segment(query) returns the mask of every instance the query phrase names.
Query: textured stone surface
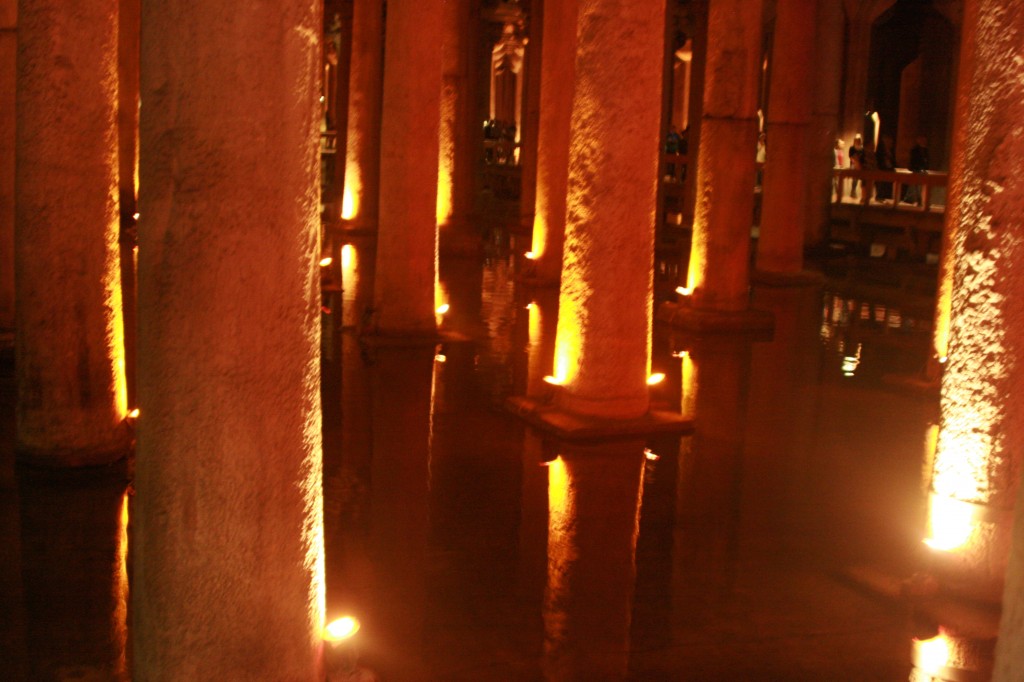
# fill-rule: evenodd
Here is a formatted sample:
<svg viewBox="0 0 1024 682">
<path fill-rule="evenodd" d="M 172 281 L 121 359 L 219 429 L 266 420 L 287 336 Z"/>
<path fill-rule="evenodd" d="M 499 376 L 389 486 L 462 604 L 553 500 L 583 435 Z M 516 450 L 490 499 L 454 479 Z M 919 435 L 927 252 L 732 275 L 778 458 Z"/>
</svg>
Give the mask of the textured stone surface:
<svg viewBox="0 0 1024 682">
<path fill-rule="evenodd" d="M 374 302 L 376 328 L 383 333 L 432 333 L 435 328 L 435 293 L 437 250 L 436 218 L 442 47 L 442 13 L 437 3 L 404 3 L 390 6 L 387 19 L 381 150 L 380 217 Z"/>
<path fill-rule="evenodd" d="M 318 118 L 321 12 L 316 0 L 249 5 L 164 0 L 144 3 L 141 144 L 139 279 L 140 336 L 139 373 L 140 418 L 133 525 L 133 678 L 137 680 L 321 680 L 320 639 L 324 610 L 319 370 Z"/>
<path fill-rule="evenodd" d="M 753 195 L 757 125 L 755 120 L 761 48 L 761 1 L 726 0 L 709 4 L 708 43 L 705 72 L 705 83 L 696 184 L 693 232 L 688 284 L 693 290 L 694 308 L 739 312 L 748 306 L 749 295 L 749 237 L 753 214 Z"/>
<path fill-rule="evenodd" d="M 15 137 L 15 97 L 5 97 L 0 105 L 0 329 L 13 329 L 15 313 L 14 304 L 14 232 L 15 215 L 14 211 Z M 13 93 L 16 87 L 16 0 L 1 0 L 0 5 L 0 92 Z"/>
<path fill-rule="evenodd" d="M 108 462 L 125 454 L 129 436 L 121 421 L 126 413 L 118 256 L 117 143 L 117 34 L 118 4 L 116 0 L 90 0 L 82 3 L 48 2 L 23 3 L 19 17 L 17 106 L 20 115 L 16 144 L 16 195 L 17 368 L 19 381 L 18 426 L 19 449 L 24 457 L 40 463 L 69 465 Z"/>
<path fill-rule="evenodd" d="M 561 407 L 585 414 L 629 418 L 645 413 L 648 405 L 647 373 L 649 362 L 652 303 L 652 263 L 656 183 L 659 145 L 661 46 L 664 6 L 660 1 L 639 5 L 611 0 L 593 0 L 579 3 L 576 79 L 572 120 L 566 230 L 555 357 L 555 374 L 566 382 L 558 400 Z"/>
<path fill-rule="evenodd" d="M 542 47 L 542 70 L 540 88 L 540 111 L 538 137 L 536 194 L 532 250 L 537 256 L 535 263 L 535 275 L 541 283 L 557 284 L 560 278 L 565 230 L 567 181 L 568 177 L 570 123 L 572 112 L 573 89 L 566 86 L 573 80 L 576 37 L 577 0 L 567 0 L 563 2 L 544 2 L 544 39 Z"/>
<path fill-rule="evenodd" d="M 380 155 L 380 124 L 382 77 L 383 8 L 381 0 L 356 0 L 353 4 L 352 44 L 351 48 L 346 149 L 345 183 L 342 216 L 358 228 L 375 228 L 378 215 Z"/>
</svg>

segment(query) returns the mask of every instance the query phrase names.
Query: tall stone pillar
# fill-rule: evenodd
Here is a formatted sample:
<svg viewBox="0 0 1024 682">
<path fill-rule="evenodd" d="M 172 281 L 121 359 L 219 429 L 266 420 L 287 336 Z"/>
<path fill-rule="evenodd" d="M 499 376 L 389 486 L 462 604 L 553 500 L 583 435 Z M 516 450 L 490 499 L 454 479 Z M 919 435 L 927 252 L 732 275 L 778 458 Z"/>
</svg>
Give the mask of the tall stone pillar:
<svg viewBox="0 0 1024 682">
<path fill-rule="evenodd" d="M 324 600 L 321 465 L 318 153 L 321 4 L 316 0 L 249 4 L 156 0 L 143 3 L 142 85 L 139 276 L 139 432 L 133 536 L 133 678 L 139 680 L 234 679 L 320 680 Z M 245 79 L 245 87 L 233 87 L 243 66 L 246 74 L 274 74 Z"/>
<path fill-rule="evenodd" d="M 15 315 L 14 251 L 15 203 L 14 198 L 15 176 L 15 102 L 13 97 L 7 96 L 0 103 L 0 335 L 5 334 L 14 329 Z M 17 71 L 16 63 L 17 45 L 16 29 L 17 21 L 17 0 L 0 0 L 0 91 L 11 93 L 16 91 Z M 0 346 L 5 346 L 9 341 L 0 336 Z"/>
<path fill-rule="evenodd" d="M 1019 63 L 1024 57 L 1020 36 L 1024 28 L 1024 9 L 993 0 L 967 3 L 966 14 L 977 11 L 976 22 L 968 16 L 964 26 L 977 25 L 963 36 L 974 66 L 959 87 L 967 89 L 967 114 L 957 122 L 966 129 L 956 137 L 969 142 L 956 151 L 955 166 L 962 170 L 953 208 L 959 224 L 953 228 L 952 256 L 954 260 L 949 357 L 941 387 L 942 418 L 932 473 L 929 517 L 931 535 L 926 541 L 935 554 L 936 570 L 952 589 L 998 601 L 1009 554 L 1011 518 L 1022 462 L 1021 451 L 1024 446 L 1024 369 L 1019 366 L 1024 326 L 1024 275 L 1018 265 L 1024 253 L 1019 227 L 1024 194 L 1024 137 L 1018 125 L 1024 113 L 1024 87 L 1019 78 Z M 1020 596 L 1008 590 L 1009 602 L 1004 612 L 1004 624 L 1020 623 Z M 1023 565 L 1010 572 L 1010 585 L 1019 580 Z"/>
<path fill-rule="evenodd" d="M 57 0 L 21 3 L 18 19 L 18 82 L 17 87 L 15 276 L 17 289 L 16 316 L 16 356 L 18 383 L 18 447 L 23 458 L 48 465 L 81 465 L 107 463 L 126 455 L 129 439 L 123 420 L 126 414 L 121 293 L 118 266 L 118 153 L 117 148 L 118 0 L 92 0 L 71 4 Z"/>
<path fill-rule="evenodd" d="M 545 0 L 529 0 L 525 7 L 527 16 L 528 34 L 524 51 L 524 60 L 521 91 L 522 95 L 519 132 L 520 204 L 520 225 L 529 231 L 533 223 L 536 199 L 538 143 L 540 110 L 542 57 L 544 38 L 543 19 Z"/>
<path fill-rule="evenodd" d="M 381 333 L 430 334 L 435 333 L 435 290 L 437 275 L 437 237 L 436 222 L 442 47 L 442 12 L 439 3 L 394 3 L 388 7 L 383 104 L 381 128 L 380 208 L 375 289 L 375 327 Z"/>
<path fill-rule="evenodd" d="M 1024 202 L 1024 135 L 1019 125 L 1024 112 L 1024 85 L 1020 78 L 1020 64 L 1024 57 L 1024 7 L 990 0 L 965 3 L 963 49 L 973 67 L 972 77 L 958 87 L 969 87 L 968 115 L 959 120 L 969 144 L 955 151 L 954 167 L 963 167 L 958 210 L 959 225 L 954 234 L 953 251 L 956 255 L 949 360 L 943 380 L 943 419 L 938 451 L 943 465 L 953 455 L 968 464 L 979 461 L 971 455 L 983 455 L 987 480 L 971 479 L 980 483 L 974 495 L 991 510 L 1009 509 L 1020 478 L 1023 441 L 1021 395 L 1024 386 L 1024 370 L 1018 361 L 1024 336 L 1024 276 L 1019 265 L 1024 249 L 1020 234 L 1021 208 Z M 1024 670 L 1024 510 L 1018 494 L 1014 513 L 1012 551 L 1006 576 L 994 681 L 1019 680 Z M 1009 530 L 1010 520 L 996 527 L 996 537 Z M 959 445 L 959 453 L 949 451 L 946 446 Z"/>
<path fill-rule="evenodd" d="M 540 107 L 537 145 L 537 164 L 532 243 L 531 251 L 534 263 L 534 275 L 540 285 L 556 286 L 559 282 L 562 264 L 562 250 L 565 236 L 566 202 L 570 148 L 570 122 L 572 114 L 573 89 L 565 84 L 573 83 L 577 25 L 577 0 L 548 0 L 544 5 L 544 36 L 541 58 Z"/>
<path fill-rule="evenodd" d="M 555 355 L 555 376 L 562 384 L 558 406 L 583 415 L 629 419 L 647 413 L 649 399 L 646 381 L 649 364 L 651 326 L 653 249 L 659 143 L 664 2 L 625 5 L 614 0 L 580 0 L 578 7 L 576 77 L 572 120 L 566 228 Z"/>
<path fill-rule="evenodd" d="M 635 576 L 635 557 L 643 474 L 643 441 L 624 441 L 616 444 L 595 446 L 573 446 L 549 465 L 549 487 L 548 575 L 544 608 L 545 640 L 543 666 L 546 680 L 625 679 L 629 656 L 629 637 Z"/>
<path fill-rule="evenodd" d="M 808 135 L 810 126 L 812 90 L 810 86 L 814 59 L 816 0 L 778 0 L 776 7 L 775 33 L 770 70 L 770 97 L 767 110 L 767 134 L 772 152 L 766 156 L 763 189 L 763 200 L 756 263 L 757 270 L 771 275 L 791 278 L 802 272 L 805 228 L 807 212 L 805 188 L 808 176 Z"/>
<path fill-rule="evenodd" d="M 473 206 L 473 189 L 476 149 L 474 136 L 480 132 L 472 117 L 472 88 L 470 56 L 472 52 L 476 23 L 470 0 L 452 0 L 443 4 L 443 61 L 441 90 L 437 204 L 437 222 L 441 250 L 446 252 L 475 254 L 480 248 L 480 234 L 470 220 Z"/>
<path fill-rule="evenodd" d="M 707 49 L 695 197 L 695 215 L 687 287 L 692 293 L 692 306 L 698 309 L 728 312 L 744 311 L 748 308 L 750 233 L 753 216 L 757 122 L 756 116 L 761 47 L 761 0 L 714 0 L 709 4 Z"/>
<path fill-rule="evenodd" d="M 818 0 L 815 36 L 815 58 L 812 66 L 813 98 L 811 106 L 812 112 L 808 144 L 807 219 L 805 223 L 805 244 L 817 244 L 823 242 L 830 219 L 835 141 L 838 135 L 842 73 L 844 14 L 842 4 L 829 0 Z"/>
<path fill-rule="evenodd" d="M 383 0 L 353 0 L 353 10 L 348 105 L 345 172 L 341 217 L 352 228 L 374 229 L 377 225 L 379 193 L 381 104 L 383 60 Z"/>
</svg>

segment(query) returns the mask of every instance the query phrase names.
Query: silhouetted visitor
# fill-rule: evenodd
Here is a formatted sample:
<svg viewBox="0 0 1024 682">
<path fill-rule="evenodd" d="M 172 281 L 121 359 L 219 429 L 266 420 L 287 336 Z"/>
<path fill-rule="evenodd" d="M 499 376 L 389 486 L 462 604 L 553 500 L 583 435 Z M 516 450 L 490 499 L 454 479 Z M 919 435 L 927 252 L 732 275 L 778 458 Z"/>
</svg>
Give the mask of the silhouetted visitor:
<svg viewBox="0 0 1024 682">
<path fill-rule="evenodd" d="M 893 141 L 891 136 L 884 134 L 881 138 L 875 153 L 876 160 L 878 169 L 882 171 L 892 171 L 895 167 L 895 163 L 893 151 Z M 893 187 L 892 182 L 883 181 L 876 184 L 876 200 L 881 201 L 890 200 L 893 196 Z"/>
<path fill-rule="evenodd" d="M 911 148 L 909 162 L 908 166 L 909 170 L 915 173 L 926 173 L 930 168 L 930 161 L 926 136 L 918 136 L 915 141 L 915 145 Z M 909 203 L 921 204 L 921 186 L 916 184 L 907 186 L 903 199 L 904 202 Z"/>
<path fill-rule="evenodd" d="M 860 134 L 856 134 L 854 138 L 848 153 L 849 161 L 849 168 L 856 170 L 861 170 L 863 166 L 864 156 L 863 138 Z M 850 191 L 850 198 L 856 197 L 858 182 L 858 178 L 853 178 L 851 182 Z"/>
</svg>

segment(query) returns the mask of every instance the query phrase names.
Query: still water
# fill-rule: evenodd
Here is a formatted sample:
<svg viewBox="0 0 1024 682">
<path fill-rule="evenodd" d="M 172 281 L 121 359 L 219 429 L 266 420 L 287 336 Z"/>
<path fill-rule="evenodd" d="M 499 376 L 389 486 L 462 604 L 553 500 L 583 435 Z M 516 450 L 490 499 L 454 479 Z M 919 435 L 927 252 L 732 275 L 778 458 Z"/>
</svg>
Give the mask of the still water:
<svg viewBox="0 0 1024 682">
<path fill-rule="evenodd" d="M 762 336 L 689 335 L 657 328 L 652 371 L 668 375 L 651 393 L 656 406 L 692 417 L 695 430 L 684 436 L 577 444 L 561 443 L 527 428 L 503 407 L 507 396 L 551 390 L 541 379 L 550 371 L 558 294 L 531 290 L 516 277 L 523 265 L 516 243 L 492 239 L 483 258 L 442 262 L 441 295 L 450 304 L 439 343 L 415 346 L 376 344 L 357 333 L 372 291 L 372 245 L 354 241 L 341 259 L 341 287 L 325 298 L 323 343 L 324 489 L 328 617 L 355 615 L 362 623 L 357 642 L 361 664 L 384 680 L 911 680 L 915 652 L 943 626 L 866 583 L 897 583 L 920 568 L 929 430 L 937 418 L 937 395 L 907 388 L 901 378 L 918 376 L 927 357 L 930 328 L 928 306 L 830 288 L 755 289 L 752 305 L 775 314 L 775 330 Z M 126 680 L 128 665 L 129 471 L 124 467 L 56 476 L 13 466 L 13 381 L 8 367 L 0 385 L 0 538 L 0 680 Z"/>
</svg>

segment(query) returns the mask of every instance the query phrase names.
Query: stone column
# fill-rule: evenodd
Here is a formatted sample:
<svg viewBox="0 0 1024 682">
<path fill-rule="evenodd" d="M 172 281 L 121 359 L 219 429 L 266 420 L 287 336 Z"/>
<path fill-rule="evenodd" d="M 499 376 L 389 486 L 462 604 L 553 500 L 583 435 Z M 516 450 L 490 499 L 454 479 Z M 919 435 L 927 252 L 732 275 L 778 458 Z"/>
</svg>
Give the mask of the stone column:
<svg viewBox="0 0 1024 682">
<path fill-rule="evenodd" d="M 980 0 L 966 12 L 977 11 L 976 29 L 965 33 L 964 46 L 975 65 L 959 86 L 967 89 L 967 113 L 957 123 L 965 128 L 956 138 L 969 142 L 956 151 L 955 167 L 961 170 L 954 211 L 957 218 L 951 249 L 954 266 L 948 363 L 941 384 L 942 417 L 931 482 L 929 545 L 935 554 L 936 570 L 950 589 L 997 601 L 1000 596 L 1009 553 L 1011 517 L 1022 464 L 1021 451 L 1024 446 L 1024 370 L 1018 362 L 1024 330 L 1024 275 L 1019 266 L 1024 250 L 1018 227 L 1024 195 L 1024 140 L 1019 123 L 1024 113 L 1024 86 L 1019 77 L 1019 63 L 1024 57 L 1024 8 L 989 0 Z M 1010 599 L 1004 612 L 1004 624 L 1021 624 L 1019 595 L 1008 590 Z M 1022 572 L 1020 565 L 1009 573 L 1011 586 Z M 1019 635 L 1011 630 L 1000 638 Z"/>
<path fill-rule="evenodd" d="M 537 166 L 541 87 L 542 55 L 544 39 L 544 28 L 543 19 L 545 0 L 529 0 L 525 8 L 527 16 L 527 34 L 525 44 L 521 84 L 521 106 L 519 131 L 520 205 L 520 225 L 527 230 L 532 226 L 536 204 Z"/>
<path fill-rule="evenodd" d="M 698 309 L 728 312 L 744 311 L 748 308 L 750 232 L 753 215 L 757 126 L 756 117 L 761 48 L 761 0 L 715 0 L 709 5 L 706 66 L 696 183 L 694 224 L 687 286 L 692 292 L 692 306 Z"/>
<path fill-rule="evenodd" d="M 770 148 L 765 162 L 762 207 L 756 266 L 758 270 L 772 275 L 795 276 L 803 270 L 804 235 L 807 212 L 805 188 L 808 176 L 807 143 L 811 117 L 812 73 L 816 13 L 815 0 L 778 0 L 776 7 L 776 25 L 772 53 L 770 95 L 767 112 L 767 132 Z"/>
<path fill-rule="evenodd" d="M 573 103 L 566 227 L 555 356 L 555 376 L 564 386 L 558 397 L 560 408 L 583 415 L 629 419 L 647 413 L 649 399 L 646 381 L 649 365 L 651 328 L 653 248 L 659 139 L 664 2 L 625 5 L 614 0 L 583 0 L 579 3 L 575 93 Z"/>
<path fill-rule="evenodd" d="M 949 360 L 943 380 L 943 418 L 938 453 L 945 463 L 953 453 L 945 446 L 962 445 L 959 460 L 976 461 L 969 455 L 984 454 L 988 484 L 976 493 L 988 507 L 998 510 L 1009 509 L 1019 482 L 1024 434 L 1022 430 L 1021 393 L 1024 388 L 1024 370 L 1018 360 L 1024 335 L 1024 276 L 1019 267 L 1024 248 L 1020 233 L 1021 207 L 1024 203 L 1024 135 L 1019 125 L 1024 112 L 1024 85 L 1020 78 L 1020 64 L 1024 57 L 1024 7 L 990 0 L 965 3 L 963 50 L 973 66 L 970 80 L 962 80 L 958 88 L 969 87 L 968 115 L 958 121 L 969 144 L 954 150 L 954 167 L 963 168 L 957 199 L 959 225 L 953 235 L 955 266 Z M 1013 526 L 1013 541 L 1005 585 L 994 681 L 1001 682 L 1019 679 L 1024 671 L 1024 510 L 1018 494 L 1012 525 L 1009 519 L 996 528 L 997 537 Z"/>
<path fill-rule="evenodd" d="M 318 0 L 249 4 L 156 0 L 143 3 L 142 85 L 139 276 L 139 432 L 133 536 L 133 678 L 138 680 L 233 679 L 320 680 L 324 600 L 321 464 L 318 152 L 321 13 Z"/>
<path fill-rule="evenodd" d="M 479 134 L 479 128 L 472 116 L 472 104 L 470 56 L 474 42 L 475 23 L 470 0 L 452 0 L 444 4 L 443 69 L 441 89 L 437 206 L 437 220 L 440 248 L 446 252 L 475 254 L 480 249 L 480 234 L 470 220 L 473 200 L 474 163 L 476 148 L 474 135 Z"/>
<path fill-rule="evenodd" d="M 811 75 L 814 85 L 808 151 L 807 212 L 805 239 L 806 244 L 819 244 L 824 240 L 830 219 L 835 140 L 840 135 L 838 130 L 842 79 L 842 62 L 844 15 L 842 5 L 832 0 L 818 0 L 815 36 L 815 56 Z"/>
<path fill-rule="evenodd" d="M 536 191 L 531 252 L 534 263 L 534 274 L 539 284 L 553 286 L 559 283 L 562 264 L 562 251 L 565 233 L 566 207 L 573 91 L 567 84 L 573 82 L 575 66 L 577 0 L 548 0 L 544 5 L 544 34 L 541 58 L 540 107 L 537 147 Z"/>
<path fill-rule="evenodd" d="M 380 207 L 375 288 L 375 327 L 381 333 L 432 334 L 436 331 L 435 300 L 437 245 L 436 220 L 443 13 L 438 3 L 395 3 L 388 6 L 383 105 L 381 128 Z"/>
<path fill-rule="evenodd" d="M 92 0 L 71 4 L 58 0 L 21 3 L 18 19 L 18 58 L 16 160 L 16 357 L 18 384 L 18 447 L 22 458 L 49 465 L 82 465 L 108 463 L 127 454 L 129 437 L 123 422 L 126 412 L 121 294 L 118 266 L 118 152 L 117 148 L 118 0 Z"/>
<path fill-rule="evenodd" d="M 549 473 L 548 576 L 544 608 L 545 640 L 543 666 L 546 680 L 625 680 L 629 656 L 629 637 L 635 576 L 635 552 L 638 532 L 644 461 L 642 441 L 623 441 L 616 444 L 595 446 L 574 446 L 551 463 Z"/>
<path fill-rule="evenodd" d="M 15 176 L 15 102 L 13 97 L 7 96 L 0 103 L 0 349 L 8 343 L 1 335 L 13 330 L 15 319 L 14 247 L 15 205 L 14 198 Z M 0 5 L 0 92 L 12 93 L 16 91 L 17 17 L 17 0 L 1 0 Z"/>
<path fill-rule="evenodd" d="M 354 0 L 353 5 L 352 34 L 349 81 L 345 173 L 341 217 L 352 228 L 376 229 L 378 213 L 380 156 L 383 31 L 383 0 Z"/>
</svg>

